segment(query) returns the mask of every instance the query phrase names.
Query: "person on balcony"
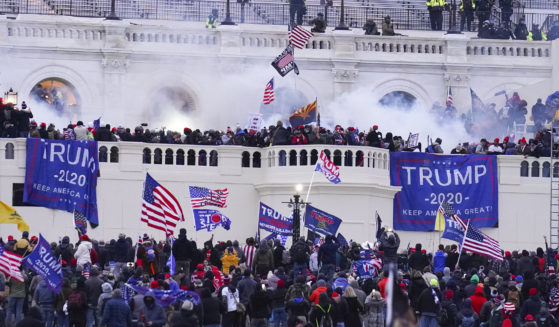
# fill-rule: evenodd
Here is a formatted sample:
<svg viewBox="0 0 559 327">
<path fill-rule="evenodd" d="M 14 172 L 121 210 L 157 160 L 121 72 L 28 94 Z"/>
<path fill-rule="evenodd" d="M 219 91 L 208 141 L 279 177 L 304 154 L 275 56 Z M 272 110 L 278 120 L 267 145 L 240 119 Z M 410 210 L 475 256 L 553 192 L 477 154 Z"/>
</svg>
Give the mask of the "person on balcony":
<svg viewBox="0 0 559 327">
<path fill-rule="evenodd" d="M 537 24 L 532 24 L 532 29 L 528 34 L 528 35 L 527 39 L 531 41 L 542 41 L 542 40 L 546 41 L 548 39 L 547 38 L 545 34 L 542 30 L 539 29 L 539 25 Z"/>
<path fill-rule="evenodd" d="M 472 31 L 472 22 L 474 18 L 474 13 L 476 6 L 475 7 L 475 2 L 472 0 L 462 0 L 459 8 L 460 12 L 461 21 L 460 24 L 460 30 L 464 32 L 464 28 L 465 24 L 467 28 L 467 31 Z"/>
<path fill-rule="evenodd" d="M 384 20 L 382 24 L 382 35 L 385 36 L 392 36 L 396 35 L 394 31 L 393 23 L 391 21 L 391 17 L 388 15 L 384 17 Z M 443 1 L 445 0 L 440 0 Z"/>
<path fill-rule="evenodd" d="M 290 14 L 290 27 L 291 29 L 299 25 L 302 25 L 303 21 L 303 15 L 306 14 L 307 8 L 306 10 L 305 0 L 290 0 L 289 2 L 290 8 L 289 6 Z"/>
<path fill-rule="evenodd" d="M 512 16 L 513 12 L 513 5 L 512 0 L 499 0 L 499 6 L 501 10 L 501 23 L 505 24 L 505 26 L 510 27 L 510 17 Z"/>
<path fill-rule="evenodd" d="M 483 37 L 481 36 L 483 24 L 488 20 L 489 20 L 491 14 L 491 10 L 493 6 L 493 4 L 492 0 L 480 0 L 477 4 L 475 10 L 476 8 L 476 13 L 478 20 L 478 37 Z"/>
<path fill-rule="evenodd" d="M 206 28 L 209 29 L 215 29 L 219 25 L 218 18 L 218 10 L 213 8 L 211 13 L 206 20 Z"/>
<path fill-rule="evenodd" d="M 523 17 L 519 19 L 519 23 L 517 24 L 515 29 L 514 31 L 514 35 L 517 40 L 527 40 L 529 33 L 529 32 L 525 23 L 525 18 Z"/>
<path fill-rule="evenodd" d="M 430 0 L 426 2 L 429 13 L 430 22 L 432 30 L 442 30 L 443 17 L 442 13 L 444 9 L 446 4 L 445 0 Z"/>
<path fill-rule="evenodd" d="M 378 32 L 377 24 L 375 22 L 371 17 L 369 20 L 368 18 L 363 26 L 363 30 L 365 31 L 365 35 L 380 35 L 380 32 Z"/>
<path fill-rule="evenodd" d="M 317 17 L 310 21 L 311 27 L 312 25 L 311 32 L 316 33 L 324 33 L 326 28 L 326 23 L 324 19 L 324 15 L 323 13 L 319 13 L 318 12 Z"/>
<path fill-rule="evenodd" d="M 308 140 L 306 136 L 303 133 L 304 126 L 300 125 L 297 129 L 295 129 L 293 136 L 291 140 L 291 144 L 296 145 L 303 145 L 308 144 Z"/>
</svg>

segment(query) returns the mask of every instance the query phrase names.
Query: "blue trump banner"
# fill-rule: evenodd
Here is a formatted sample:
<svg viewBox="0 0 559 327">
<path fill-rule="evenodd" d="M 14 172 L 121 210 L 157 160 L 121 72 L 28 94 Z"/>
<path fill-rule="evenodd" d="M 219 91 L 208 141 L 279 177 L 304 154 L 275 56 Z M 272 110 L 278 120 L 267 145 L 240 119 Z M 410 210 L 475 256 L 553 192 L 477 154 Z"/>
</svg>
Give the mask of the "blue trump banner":
<svg viewBox="0 0 559 327">
<path fill-rule="evenodd" d="M 168 290 L 152 289 L 143 286 L 126 283 L 125 285 L 132 290 L 140 294 L 144 295 L 149 292 L 153 293 L 156 302 L 160 305 L 165 308 L 174 303 L 178 301 L 183 302 L 187 300 L 191 302 L 195 305 L 200 305 L 200 297 L 197 293 L 192 291 L 178 290 Z"/>
<path fill-rule="evenodd" d="M 196 230 L 201 230 L 205 229 L 208 231 L 212 231 L 216 229 L 220 224 L 224 229 L 229 230 L 231 223 L 230 219 L 217 210 L 205 209 L 193 209 L 193 212 Z"/>
<path fill-rule="evenodd" d="M 464 235 L 465 231 L 461 224 L 460 224 L 454 220 L 448 217 L 445 217 L 445 228 L 441 236 L 443 238 L 452 240 L 461 244 L 464 238 Z"/>
<path fill-rule="evenodd" d="M 27 138 L 26 172 L 23 201 L 25 202 L 49 208 L 64 210 L 70 212 L 75 210 L 84 215 L 93 226 L 98 225 L 98 216 L 96 196 L 96 188 L 99 171 L 97 142 L 91 141 L 53 140 L 34 138 Z"/>
<path fill-rule="evenodd" d="M 445 202 L 453 206 L 457 215 L 465 221 L 469 221 L 477 227 L 498 227 L 498 181 L 496 156 L 484 155 L 467 155 L 461 156 L 437 155 L 415 152 L 391 152 L 390 157 L 390 180 L 392 186 L 401 186 L 401 191 L 396 194 L 394 200 L 394 229 L 413 231 L 429 231 L 434 229 L 438 208 L 441 203 Z"/>
<path fill-rule="evenodd" d="M 63 281 L 63 276 L 60 262 L 53 254 L 49 243 L 45 240 L 41 234 L 39 234 L 39 240 L 36 246 L 33 250 L 23 261 L 26 266 L 38 274 L 42 276 L 47 283 L 48 288 L 54 292 L 59 294 Z"/>
<path fill-rule="evenodd" d="M 293 227 L 293 222 L 292 218 L 283 215 L 274 209 L 260 202 L 259 215 L 258 228 L 271 232 L 275 234 L 291 235 Z"/>
<path fill-rule="evenodd" d="M 305 215 L 305 227 L 306 227 L 316 233 L 319 233 L 325 235 L 335 235 L 342 221 L 341 219 L 335 216 L 311 206 L 307 204 Z"/>
</svg>

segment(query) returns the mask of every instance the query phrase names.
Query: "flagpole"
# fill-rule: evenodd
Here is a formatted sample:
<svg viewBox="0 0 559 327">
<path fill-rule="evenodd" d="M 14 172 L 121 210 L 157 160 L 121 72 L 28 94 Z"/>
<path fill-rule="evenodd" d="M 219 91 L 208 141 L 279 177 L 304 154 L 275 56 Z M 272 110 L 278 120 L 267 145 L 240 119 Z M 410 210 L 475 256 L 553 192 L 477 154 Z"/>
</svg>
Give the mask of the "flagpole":
<svg viewBox="0 0 559 327">
<path fill-rule="evenodd" d="M 317 170 L 314 170 L 312 175 L 308 190 L 307 191 L 307 196 L 306 194 L 305 202 L 309 202 L 308 201 L 310 194 L 310 193 L 313 183 L 316 171 Z"/>
<path fill-rule="evenodd" d="M 456 265 L 455 269 L 459 267 L 459 262 L 461 255 L 463 246 L 466 236 L 469 226 L 470 220 L 468 220 L 466 230 L 465 230 L 463 239 L 461 243 L 461 245 L 459 251 L 459 255 Z"/>
</svg>

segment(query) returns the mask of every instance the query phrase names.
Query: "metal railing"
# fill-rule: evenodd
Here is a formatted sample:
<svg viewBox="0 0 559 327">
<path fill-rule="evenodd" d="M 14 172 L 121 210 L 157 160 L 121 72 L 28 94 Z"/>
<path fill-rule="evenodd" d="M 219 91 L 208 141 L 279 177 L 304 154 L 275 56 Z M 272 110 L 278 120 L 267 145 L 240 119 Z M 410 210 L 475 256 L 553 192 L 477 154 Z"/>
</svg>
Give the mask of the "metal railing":
<svg viewBox="0 0 559 327">
<path fill-rule="evenodd" d="M 145 19 L 204 22 L 214 9 L 218 10 L 220 21 L 225 17 L 226 1 L 176 0 L 116 0 L 116 15 L 124 19 Z M 396 30 L 430 30 L 429 14 L 427 10 L 409 2 L 394 2 L 394 7 L 386 7 L 364 0 L 360 6 L 358 1 L 354 1 L 351 6 L 345 6 L 344 20 L 351 28 L 361 28 L 367 19 L 372 19 L 376 21 L 380 32 L 382 20 L 385 16 L 390 15 Z M 62 15 L 84 17 L 107 17 L 110 12 L 110 0 L 0 0 L 0 13 L 23 14 Z M 231 2 L 231 19 L 237 23 L 287 25 L 290 20 L 289 4 L 284 2 L 251 2 L 245 3 Z M 320 13 L 324 13 L 327 25 L 333 27 L 337 25 L 340 19 L 341 7 L 337 5 L 328 7 L 316 4 L 309 4 L 303 18 L 305 26 Z M 526 15 L 528 23 L 533 21 L 542 24 L 549 15 L 539 13 Z M 444 11 L 443 30 L 448 29 L 448 12 Z M 477 17 L 471 25 L 477 29 Z M 499 12 L 494 10 L 492 16 L 497 17 Z M 461 19 L 458 12 L 457 24 Z M 513 23 L 516 18 L 517 14 L 513 16 Z"/>
</svg>

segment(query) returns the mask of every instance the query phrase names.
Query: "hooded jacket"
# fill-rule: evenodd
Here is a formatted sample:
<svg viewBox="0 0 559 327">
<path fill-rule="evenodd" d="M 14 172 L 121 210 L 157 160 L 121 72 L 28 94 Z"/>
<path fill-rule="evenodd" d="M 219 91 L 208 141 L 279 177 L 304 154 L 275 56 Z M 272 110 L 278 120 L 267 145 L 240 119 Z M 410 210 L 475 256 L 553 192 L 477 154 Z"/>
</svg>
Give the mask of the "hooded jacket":
<svg viewBox="0 0 559 327">
<path fill-rule="evenodd" d="M 74 255 L 77 261 L 77 265 L 82 266 L 86 264 L 91 264 L 91 259 L 90 252 L 92 248 L 92 244 L 91 242 L 82 240 L 77 249 Z"/>
<path fill-rule="evenodd" d="M 144 296 L 143 300 L 145 305 L 140 314 L 141 315 L 143 314 L 146 322 L 152 321 L 152 327 L 160 327 L 164 326 L 166 322 L 166 318 L 165 313 L 163 309 L 160 305 L 155 302 L 155 298 L 153 292 L 149 291 Z M 148 305 L 146 300 L 149 298 L 153 299 L 153 303 Z"/>
<path fill-rule="evenodd" d="M 487 300 L 484 296 L 483 290 L 482 288 L 478 286 L 475 290 L 474 295 L 468 298 L 472 301 L 472 307 L 478 316 L 479 315 L 481 311 L 481 309 L 483 305 Z"/>
<path fill-rule="evenodd" d="M 101 285 L 102 291 L 102 292 L 98 299 L 98 303 L 97 305 L 99 315 L 103 315 L 103 311 L 107 301 L 111 300 L 113 288 L 112 289 L 112 285 L 106 282 Z"/>
<path fill-rule="evenodd" d="M 43 280 L 38 285 L 36 289 L 34 294 L 34 298 L 35 302 L 39 305 L 54 305 L 55 303 L 56 298 L 56 294 L 48 288 L 47 283 L 47 282 Z"/>
</svg>

